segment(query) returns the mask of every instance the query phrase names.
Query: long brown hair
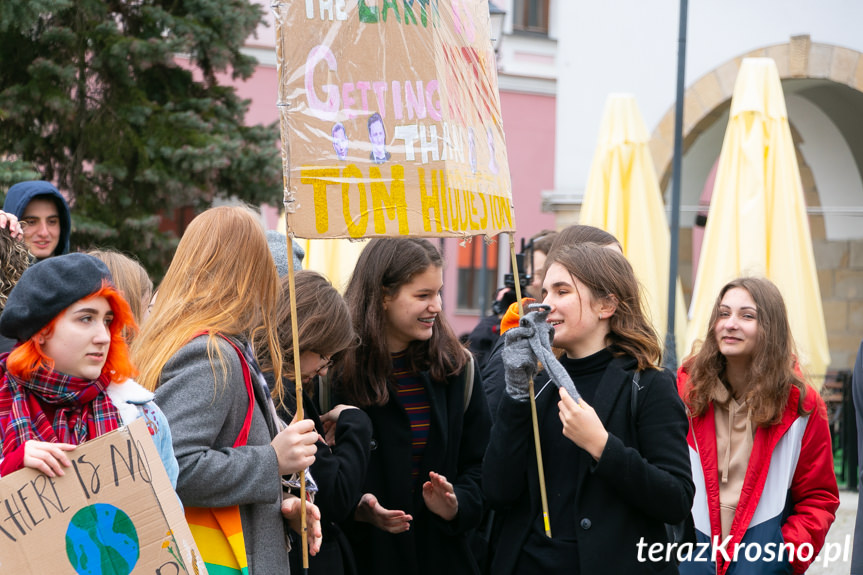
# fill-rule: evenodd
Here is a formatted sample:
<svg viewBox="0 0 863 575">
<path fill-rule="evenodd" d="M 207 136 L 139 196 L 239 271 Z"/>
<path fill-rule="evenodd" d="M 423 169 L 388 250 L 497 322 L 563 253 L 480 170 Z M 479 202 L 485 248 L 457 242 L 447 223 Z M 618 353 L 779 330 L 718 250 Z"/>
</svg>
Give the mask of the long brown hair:
<svg viewBox="0 0 863 575">
<path fill-rule="evenodd" d="M 616 311 L 609 318 L 609 331 L 605 342 L 614 348 L 615 355 L 629 355 L 637 360 L 639 370 L 656 368 L 661 356 L 661 346 L 657 335 L 650 322 L 645 316 L 642 309 L 640 287 L 630 264 L 620 253 L 593 243 L 562 245 L 552 249 L 546 262 L 546 270 L 554 263 L 559 264 L 589 289 L 593 301 L 613 300 L 616 304 Z"/>
<path fill-rule="evenodd" d="M 705 413 L 714 397 L 716 388 L 722 386 L 727 362 L 719 348 L 715 333 L 715 327 L 719 317 L 719 308 L 724 295 L 733 288 L 742 288 L 748 292 L 756 304 L 757 330 L 757 340 L 748 378 L 751 383 L 744 398 L 750 409 L 750 416 L 753 423 L 759 426 L 767 426 L 779 421 L 787 403 L 792 385 L 801 390 L 798 411 L 802 416 L 808 413 L 803 408 L 807 385 L 795 368 L 796 352 L 785 305 L 780 290 L 770 281 L 764 278 L 740 277 L 726 284 L 720 291 L 713 308 L 705 338 L 698 352 L 686 362 L 685 367 L 689 375 L 689 387 L 686 393 L 686 402 L 692 414 L 699 417 Z"/>
<path fill-rule="evenodd" d="M 563 246 L 587 243 L 592 243 L 602 246 L 617 245 L 619 248 L 620 244 L 615 236 L 604 230 L 590 225 L 575 224 L 566 227 L 556 234 L 550 247 L 550 251 Z"/>
<path fill-rule="evenodd" d="M 209 332 L 208 352 L 215 379 L 226 384 L 229 377 L 229 365 L 218 349 L 217 333 L 254 339 L 260 337 L 266 342 L 275 371 L 281 374 L 282 358 L 274 316 L 279 297 L 278 276 L 259 217 L 246 206 L 220 206 L 205 211 L 193 219 L 179 243 L 176 253 L 160 286 L 151 315 L 133 344 L 133 357 L 140 372 L 139 383 L 149 390 L 157 389 L 164 366 L 174 354 L 198 333 Z M 273 391 L 274 398 L 281 402 L 282 394 L 281 382 L 277 378 Z M 220 366 L 221 375 L 217 374 L 216 364 Z"/>
<path fill-rule="evenodd" d="M 358 344 L 358 339 L 354 331 L 350 312 L 344 299 L 325 277 L 314 271 L 305 270 L 296 272 L 295 287 L 299 348 L 300 353 L 308 351 L 329 355 L 331 359 L 336 359 L 347 349 Z M 280 281 L 281 297 L 275 317 L 278 328 L 278 337 L 283 356 L 283 376 L 290 380 L 294 379 L 295 375 L 289 282 L 289 277 L 285 276 Z M 258 357 L 262 370 L 266 372 L 273 372 L 272 360 L 267 349 L 263 332 L 259 332 L 255 342 L 255 348 L 260 350 Z"/>
<path fill-rule="evenodd" d="M 340 392 L 349 403 L 363 407 L 386 404 L 389 398 L 393 366 L 385 335 L 387 329 L 384 296 L 395 297 L 400 289 L 432 266 L 443 268 L 443 261 L 439 252 L 428 240 L 415 238 L 387 238 L 373 238 L 362 251 L 345 292 L 345 298 L 351 311 L 354 328 L 361 341 L 360 345 L 345 355 L 336 366 L 336 377 Z M 467 354 L 442 313 L 435 320 L 431 338 L 427 341 L 412 341 L 407 348 L 408 365 L 412 371 L 428 370 L 433 381 L 446 382 L 447 377 L 461 372 L 467 361 Z"/>
</svg>

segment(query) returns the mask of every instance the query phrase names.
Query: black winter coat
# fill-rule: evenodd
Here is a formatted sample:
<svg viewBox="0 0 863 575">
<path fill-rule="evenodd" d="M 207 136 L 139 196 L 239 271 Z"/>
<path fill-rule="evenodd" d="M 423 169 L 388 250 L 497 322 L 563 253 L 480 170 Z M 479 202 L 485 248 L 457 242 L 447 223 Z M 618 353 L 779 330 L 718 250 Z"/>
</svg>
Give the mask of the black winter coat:
<svg viewBox="0 0 863 575">
<path fill-rule="evenodd" d="M 310 469 L 319 490 L 314 502 L 320 508 L 323 539 L 319 554 L 309 557 L 309 574 L 314 575 L 355 575 L 356 569 L 350 545 L 338 524 L 352 514 L 362 494 L 361 489 L 369 459 L 371 435 L 371 424 L 367 415 L 358 408 L 341 411 L 335 430 L 335 444 L 332 448 L 322 441 L 318 441 L 315 460 Z M 295 392 L 292 382 L 285 380 L 284 406 L 279 408 L 279 416 L 286 422 L 290 422 L 296 409 Z M 323 437 L 325 433 L 316 403 L 303 393 L 304 416 L 315 421 L 316 431 Z M 291 530 L 292 546 L 290 556 L 292 573 L 301 573 L 301 537 Z M 268 384 L 272 386 L 272 378 L 267 376 Z"/>
<path fill-rule="evenodd" d="M 482 460 L 488 441 L 490 426 L 488 410 L 477 368 L 468 406 L 464 406 L 466 373 L 450 377 L 447 384 L 431 381 L 428 372 L 421 372 L 431 408 L 429 437 L 420 469 L 420 482 L 414 481 L 411 474 L 411 431 L 408 416 L 394 396 L 386 405 L 365 408 L 373 424 L 372 452 L 363 492 L 375 494 L 383 508 L 403 510 L 413 517 L 410 530 L 402 534 L 389 534 L 367 523 L 353 521 L 343 526 L 352 544 L 360 575 L 454 575 L 479 573 L 469 546 L 469 538 L 482 517 L 484 507 L 480 482 Z M 426 509 L 420 486 L 431 470 L 442 474 L 453 484 L 459 507 L 455 520 L 446 521 Z"/>
<path fill-rule="evenodd" d="M 502 353 L 505 346 L 505 337 L 500 336 L 486 356 L 486 360 L 481 369 L 481 373 L 483 385 L 493 424 L 497 417 L 498 411 L 502 396 L 505 395 L 505 371 L 502 357 Z"/>
<path fill-rule="evenodd" d="M 689 514 L 694 494 L 686 436 L 688 423 L 683 404 L 678 395 L 673 375 L 667 371 L 651 370 L 642 372 L 636 425 L 630 422 L 632 382 L 636 361 L 628 356 L 612 359 L 603 375 L 592 405 L 609 434 L 607 444 L 598 462 L 573 443 L 570 453 L 542 453 L 546 470 L 562 457 L 580 457 L 579 473 L 573 479 L 576 483 L 576 517 L 579 557 L 579 574 L 584 575 L 651 573 L 673 574 L 678 572 L 675 562 L 638 562 L 637 545 L 642 537 L 647 544 L 667 541 L 664 523 L 678 523 Z M 501 529 L 490 571 L 496 575 L 512 574 L 532 525 L 541 512 L 538 475 L 529 403 L 516 401 L 503 393 L 483 466 L 483 488 L 489 505 L 496 510 Z M 563 434 L 558 408 L 559 394 L 544 372 L 535 381 L 540 438 Z M 554 536 L 555 509 L 549 509 L 551 531 Z M 636 450 L 633 429 L 638 436 Z"/>
</svg>

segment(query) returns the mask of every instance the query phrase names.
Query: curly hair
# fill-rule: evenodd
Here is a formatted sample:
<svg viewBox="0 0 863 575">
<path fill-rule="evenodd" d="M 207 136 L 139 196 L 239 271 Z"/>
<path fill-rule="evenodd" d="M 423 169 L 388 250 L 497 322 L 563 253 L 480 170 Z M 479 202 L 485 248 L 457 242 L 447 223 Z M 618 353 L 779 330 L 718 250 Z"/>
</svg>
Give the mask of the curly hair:
<svg viewBox="0 0 863 575">
<path fill-rule="evenodd" d="M 742 277 L 729 282 L 720 291 L 712 311 L 707 332 L 700 349 L 683 365 L 689 375 L 689 386 L 685 394 L 687 406 L 693 415 L 700 416 L 706 412 L 714 397 L 716 388 L 723 385 L 727 360 L 720 350 L 715 331 L 720 305 L 725 294 L 732 289 L 739 288 L 746 290 L 755 302 L 757 313 L 757 340 L 748 376 L 750 384 L 744 399 L 750 407 L 752 423 L 765 427 L 777 422 L 783 413 L 792 385 L 800 389 L 798 412 L 802 415 L 808 413 L 803 407 L 806 394 L 806 384 L 796 367 L 796 352 L 785 305 L 780 291 L 771 281 L 762 278 Z"/>
<path fill-rule="evenodd" d="M 0 313 L 4 309 L 9 294 L 24 272 L 29 266 L 32 260 L 32 256 L 29 252 L 24 241 L 13 239 L 9 230 L 5 228 L 0 228 Z"/>
</svg>

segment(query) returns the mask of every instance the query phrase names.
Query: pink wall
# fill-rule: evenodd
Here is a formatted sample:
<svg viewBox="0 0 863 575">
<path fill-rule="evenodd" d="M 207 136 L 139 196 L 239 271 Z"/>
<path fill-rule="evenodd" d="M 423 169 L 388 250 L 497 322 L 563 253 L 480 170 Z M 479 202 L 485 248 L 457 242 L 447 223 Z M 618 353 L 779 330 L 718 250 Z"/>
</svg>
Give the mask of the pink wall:
<svg viewBox="0 0 863 575">
<path fill-rule="evenodd" d="M 521 237 L 527 238 L 543 229 L 555 229 L 555 214 L 541 211 L 541 193 L 554 187 L 555 126 L 556 118 L 555 111 L 556 97 L 509 92 L 500 92 L 501 104 L 512 184 L 517 226 L 516 243 L 517 248 Z"/>
<path fill-rule="evenodd" d="M 554 214 L 541 212 L 541 192 L 553 188 L 555 126 L 555 97 L 501 91 L 501 103 L 513 192 L 517 230 L 516 237 L 516 250 L 520 244 L 520 238 L 527 238 L 545 228 L 555 228 Z M 276 96 L 277 92 L 277 72 L 274 67 L 260 66 L 247 82 L 232 82 L 228 75 L 219 78 L 221 82 L 234 84 L 239 96 L 252 102 L 246 117 L 248 124 L 267 124 L 277 120 Z M 456 306 L 457 250 L 471 248 L 460 248 L 458 239 L 445 240 L 444 255 L 448 263 L 444 279 L 444 308 L 457 334 L 471 331 L 478 320 L 478 313 L 457 313 Z M 508 239 L 504 239 L 505 246 L 508 252 Z M 268 214 L 268 222 L 273 216 Z"/>
<path fill-rule="evenodd" d="M 223 76 L 219 78 L 220 83 L 234 84 L 238 94 L 242 98 L 252 100 L 246 116 L 246 124 L 268 124 L 278 120 L 278 112 L 276 104 L 277 98 L 277 71 L 274 67 L 266 66 L 258 66 L 251 78 L 244 82 L 232 82 L 230 76 Z"/>
</svg>

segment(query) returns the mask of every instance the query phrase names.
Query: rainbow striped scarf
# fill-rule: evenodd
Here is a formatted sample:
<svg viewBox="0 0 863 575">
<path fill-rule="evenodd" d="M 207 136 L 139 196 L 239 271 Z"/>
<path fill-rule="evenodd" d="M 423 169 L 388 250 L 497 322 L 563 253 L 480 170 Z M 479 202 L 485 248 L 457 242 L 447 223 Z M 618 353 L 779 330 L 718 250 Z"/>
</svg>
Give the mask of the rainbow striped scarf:
<svg viewBox="0 0 863 575">
<path fill-rule="evenodd" d="M 210 575 L 248 575 L 247 558 L 239 505 L 218 508 L 201 508 L 185 507 L 185 515 L 193 536 Z M 217 334 L 234 348 L 240 360 L 245 385 L 249 401 L 243 426 L 233 445 L 234 448 L 246 445 L 250 429 L 255 402 L 249 366 L 242 351 L 233 341 L 223 335 Z"/>
<path fill-rule="evenodd" d="M 210 575 L 248 575 L 246 551 L 238 505 L 224 508 L 199 508 L 185 507 L 186 518 L 193 536 Z"/>
</svg>

